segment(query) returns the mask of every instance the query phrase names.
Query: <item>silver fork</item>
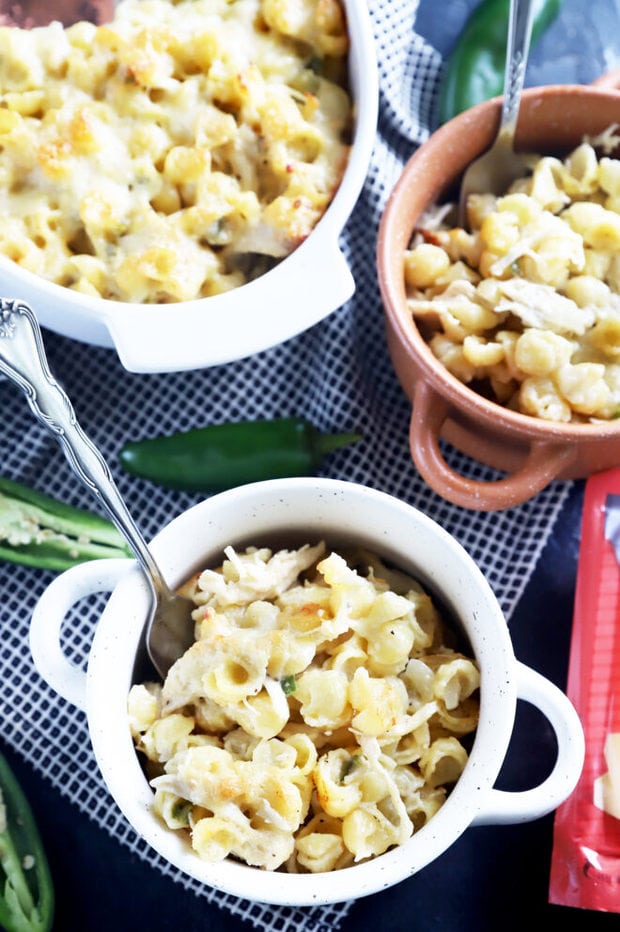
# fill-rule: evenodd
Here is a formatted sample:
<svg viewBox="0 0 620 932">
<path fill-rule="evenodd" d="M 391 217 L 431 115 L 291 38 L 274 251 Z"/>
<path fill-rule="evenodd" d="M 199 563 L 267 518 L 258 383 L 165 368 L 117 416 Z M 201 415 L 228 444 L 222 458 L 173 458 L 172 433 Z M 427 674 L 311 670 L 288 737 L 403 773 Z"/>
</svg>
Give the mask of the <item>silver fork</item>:
<svg viewBox="0 0 620 932">
<path fill-rule="evenodd" d="M 512 182 L 525 174 L 530 156 L 526 153 L 515 152 L 514 142 L 530 44 L 533 16 L 533 0 L 511 0 L 510 6 L 502 107 L 499 130 L 492 146 L 481 156 L 469 165 L 462 178 L 459 200 L 459 226 L 467 228 L 467 197 L 473 193 L 504 194 Z"/>
<path fill-rule="evenodd" d="M 72 405 L 66 393 L 53 377 L 50 371 L 38 322 L 31 308 L 23 302 L 0 297 L 0 371 L 21 388 L 35 417 L 58 441 L 73 471 L 83 484 L 93 493 L 127 541 L 146 577 L 152 592 L 151 612 L 145 630 L 146 646 L 152 662 L 161 677 L 165 677 L 171 665 L 193 643 L 194 633 L 190 612 L 194 606 L 190 600 L 171 591 L 149 548 L 129 512 L 115 484 L 109 467 L 100 451 L 79 425 Z"/>
</svg>

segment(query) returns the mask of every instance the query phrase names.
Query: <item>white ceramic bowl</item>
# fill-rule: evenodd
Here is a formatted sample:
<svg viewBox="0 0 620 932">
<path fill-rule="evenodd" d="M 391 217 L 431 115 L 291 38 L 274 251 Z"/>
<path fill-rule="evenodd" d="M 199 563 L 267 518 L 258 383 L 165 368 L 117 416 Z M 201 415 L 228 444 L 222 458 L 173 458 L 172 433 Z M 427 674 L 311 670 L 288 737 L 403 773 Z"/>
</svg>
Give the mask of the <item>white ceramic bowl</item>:
<svg viewBox="0 0 620 932">
<path fill-rule="evenodd" d="M 150 373 L 198 369 L 240 359 L 278 344 L 306 330 L 339 307 L 354 294 L 355 283 L 339 245 L 339 237 L 355 205 L 366 176 L 376 133 L 378 102 L 378 84 L 374 41 L 367 4 L 354 0 L 344 0 L 350 38 L 349 73 L 355 120 L 350 158 L 341 183 L 328 209 L 306 240 L 273 269 L 256 280 L 218 296 L 167 305 L 139 304 L 113 301 L 85 295 L 47 281 L 23 269 L 4 256 L 0 256 L 0 295 L 30 303 L 42 325 L 60 334 L 91 344 L 115 348 L 124 367 L 130 371 Z"/>
<path fill-rule="evenodd" d="M 436 523 L 417 510 L 384 493 L 344 481 L 303 478 L 256 483 L 214 496 L 178 516 L 153 539 L 152 550 L 173 587 L 200 567 L 220 562 L 224 545 L 290 541 L 295 544 L 323 539 L 335 546 L 343 542 L 367 546 L 416 576 L 464 629 L 481 669 L 481 712 L 469 763 L 441 810 L 406 843 L 370 861 L 335 872 L 290 875 L 251 868 L 229 859 L 215 865 L 200 860 L 186 841 L 165 827 L 152 811 L 152 793 L 140 765 L 129 731 L 126 706 L 137 649 L 149 603 L 146 581 L 131 561 L 99 561 L 83 564 L 56 577 L 37 604 L 31 625 L 31 648 L 38 671 L 57 692 L 86 711 L 94 753 L 110 792 L 132 826 L 170 863 L 214 888 L 249 899 L 272 903 L 305 905 L 334 902 L 365 896 L 404 880 L 445 851 L 469 825 L 527 821 L 543 816 L 557 807 L 574 789 L 583 765 L 584 743 L 580 722 L 569 700 L 555 685 L 516 660 L 503 614 L 485 578 L 461 546 Z M 540 785 L 522 792 L 506 792 L 493 788 L 507 751 L 515 717 L 517 697 L 541 708 L 557 735 L 558 755 L 552 771 Z M 96 628 L 86 674 L 70 664 L 60 648 L 60 627 L 71 606 L 89 593 L 114 589 Z"/>
</svg>

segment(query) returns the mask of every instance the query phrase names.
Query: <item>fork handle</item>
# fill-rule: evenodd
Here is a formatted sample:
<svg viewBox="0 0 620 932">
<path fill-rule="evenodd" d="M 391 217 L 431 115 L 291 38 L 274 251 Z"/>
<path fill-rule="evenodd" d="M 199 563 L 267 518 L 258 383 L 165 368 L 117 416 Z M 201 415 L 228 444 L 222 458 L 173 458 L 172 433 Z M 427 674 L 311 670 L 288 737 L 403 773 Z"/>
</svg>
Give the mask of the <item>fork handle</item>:
<svg viewBox="0 0 620 932">
<path fill-rule="evenodd" d="M 0 370 L 21 388 L 35 417 L 58 441 L 74 473 L 100 502 L 128 543 L 137 559 L 152 579 L 154 585 L 160 585 L 165 592 L 167 587 L 162 575 L 115 485 L 110 469 L 101 453 L 79 425 L 71 401 L 50 372 L 39 324 L 31 308 L 24 302 L 0 297 Z"/>
<path fill-rule="evenodd" d="M 510 0 L 510 5 L 506 57 L 503 104 L 502 102 L 501 129 L 509 128 L 514 132 L 518 115 L 521 92 L 523 88 L 532 29 L 534 0 Z"/>
</svg>

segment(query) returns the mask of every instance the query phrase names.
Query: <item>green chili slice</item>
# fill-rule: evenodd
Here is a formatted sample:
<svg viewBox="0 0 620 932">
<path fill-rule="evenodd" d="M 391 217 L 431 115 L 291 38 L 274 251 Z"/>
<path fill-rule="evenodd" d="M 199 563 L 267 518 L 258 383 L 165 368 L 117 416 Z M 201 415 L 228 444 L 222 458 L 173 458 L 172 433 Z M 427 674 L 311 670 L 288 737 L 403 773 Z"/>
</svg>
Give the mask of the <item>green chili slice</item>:
<svg viewBox="0 0 620 932">
<path fill-rule="evenodd" d="M 132 555 L 119 531 L 110 521 L 89 511 L 71 506 L 6 477 L 0 477 L 0 559 L 20 564 L 61 571 L 86 560 L 115 557 L 125 558 Z"/>
<path fill-rule="evenodd" d="M 50 870 L 39 832 L 30 806 L 4 756 L 0 754 L 0 870 L 3 882 L 0 894 L 0 924 L 6 932 L 47 932 L 51 929 L 54 911 L 54 891 Z"/>
</svg>

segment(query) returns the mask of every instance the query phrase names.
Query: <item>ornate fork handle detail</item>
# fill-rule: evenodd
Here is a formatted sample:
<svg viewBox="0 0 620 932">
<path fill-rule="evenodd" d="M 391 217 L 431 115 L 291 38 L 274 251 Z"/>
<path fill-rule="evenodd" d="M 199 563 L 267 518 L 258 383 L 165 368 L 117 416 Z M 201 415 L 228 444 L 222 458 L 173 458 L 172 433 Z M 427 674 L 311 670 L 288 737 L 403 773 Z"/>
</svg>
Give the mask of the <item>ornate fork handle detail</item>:
<svg viewBox="0 0 620 932">
<path fill-rule="evenodd" d="M 116 487 L 110 470 L 101 453 L 79 425 L 72 405 L 67 395 L 51 374 L 47 361 L 40 329 L 34 313 L 25 302 L 0 297 L 0 370 L 22 389 L 35 416 L 56 438 L 75 473 L 82 482 L 99 500 L 113 521 L 127 538 L 136 556 L 163 591 L 167 591 L 167 586 L 142 537 L 128 511 Z"/>
<path fill-rule="evenodd" d="M 85 455 L 94 457 L 96 469 L 104 472 L 106 482 L 113 482 L 109 468 L 80 426 L 69 398 L 51 374 L 47 364 L 40 332 L 28 304 L 15 300 L 0 298 L 0 369 L 20 385 L 26 396 L 29 405 L 38 420 L 50 431 L 55 434 L 65 453 L 82 482 L 96 495 L 100 498 L 98 486 L 91 476 L 93 464 L 85 462 Z M 41 364 L 38 372 L 33 367 L 33 361 L 38 358 Z M 72 443 L 67 440 L 67 429 L 72 433 Z M 79 437 L 80 448 L 78 452 L 76 437 Z M 11 347 L 6 344 L 10 339 Z"/>
</svg>

